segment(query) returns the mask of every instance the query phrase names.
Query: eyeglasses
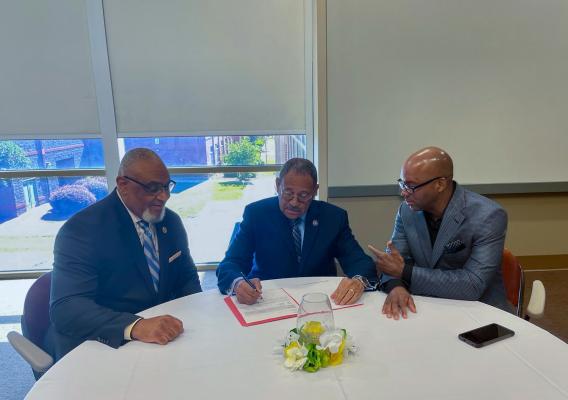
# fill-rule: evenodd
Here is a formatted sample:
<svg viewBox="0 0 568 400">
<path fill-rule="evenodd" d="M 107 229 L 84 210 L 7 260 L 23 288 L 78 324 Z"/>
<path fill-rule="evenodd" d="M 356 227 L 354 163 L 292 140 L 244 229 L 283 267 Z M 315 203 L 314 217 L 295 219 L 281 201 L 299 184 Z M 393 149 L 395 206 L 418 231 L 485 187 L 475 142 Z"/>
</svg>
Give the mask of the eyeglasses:
<svg viewBox="0 0 568 400">
<path fill-rule="evenodd" d="M 280 192 L 283 199 L 287 201 L 291 201 L 295 198 L 300 202 L 304 203 L 312 199 L 313 197 L 313 193 L 305 192 L 301 192 L 297 194 L 296 194 L 289 190 L 285 190 Z"/>
<path fill-rule="evenodd" d="M 443 177 L 439 176 L 441 177 L 436 177 L 417 185 L 408 185 L 404 180 L 400 179 L 397 180 L 399 186 L 401 190 L 406 192 L 410 194 L 412 194 L 418 189 L 438 179 L 444 179 L 447 177 Z"/>
<path fill-rule="evenodd" d="M 154 195 L 158 194 L 162 191 L 169 193 L 172 191 L 176 184 L 176 182 L 170 179 L 166 184 L 162 184 L 157 182 L 152 182 L 148 184 L 145 184 L 137 180 L 127 176 L 123 176 L 124 178 L 129 180 L 140 185 L 144 189 L 146 193 Z"/>
</svg>

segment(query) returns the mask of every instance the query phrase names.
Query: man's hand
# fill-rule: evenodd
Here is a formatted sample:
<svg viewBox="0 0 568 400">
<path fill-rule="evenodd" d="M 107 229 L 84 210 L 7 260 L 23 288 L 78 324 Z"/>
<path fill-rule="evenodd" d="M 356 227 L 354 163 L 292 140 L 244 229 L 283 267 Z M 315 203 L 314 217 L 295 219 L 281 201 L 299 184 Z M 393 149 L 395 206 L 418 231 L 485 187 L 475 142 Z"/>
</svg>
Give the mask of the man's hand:
<svg viewBox="0 0 568 400">
<path fill-rule="evenodd" d="M 237 283 L 234 289 L 237 299 L 239 303 L 251 305 L 257 302 L 262 296 L 262 286 L 260 280 L 257 278 L 255 278 L 250 280 L 256 288 L 254 289 L 243 279 Z"/>
<path fill-rule="evenodd" d="M 416 307 L 412 298 L 409 292 L 402 286 L 397 287 L 393 288 L 386 298 L 381 312 L 389 318 L 399 319 L 399 315 L 402 314 L 402 318 L 407 319 L 407 308 L 414 313 L 416 313 Z"/>
<path fill-rule="evenodd" d="M 340 282 L 336 290 L 330 296 L 334 303 L 338 305 L 347 305 L 355 303 L 361 296 L 364 290 L 364 284 L 357 279 L 343 278 Z"/>
<path fill-rule="evenodd" d="M 393 244 L 392 241 L 387 241 L 387 252 L 381 251 L 370 245 L 368 245 L 369 250 L 377 257 L 375 263 L 378 275 L 380 276 L 381 273 L 385 273 L 393 277 L 398 278 L 402 277 L 402 273 L 404 266 L 404 260 L 397 249 Z"/>
<path fill-rule="evenodd" d="M 156 343 L 164 345 L 173 340 L 183 332 L 183 324 L 181 320 L 169 315 L 165 315 L 146 319 L 140 319 L 134 326 L 131 332 L 131 336 L 133 339 L 148 343 Z"/>
</svg>

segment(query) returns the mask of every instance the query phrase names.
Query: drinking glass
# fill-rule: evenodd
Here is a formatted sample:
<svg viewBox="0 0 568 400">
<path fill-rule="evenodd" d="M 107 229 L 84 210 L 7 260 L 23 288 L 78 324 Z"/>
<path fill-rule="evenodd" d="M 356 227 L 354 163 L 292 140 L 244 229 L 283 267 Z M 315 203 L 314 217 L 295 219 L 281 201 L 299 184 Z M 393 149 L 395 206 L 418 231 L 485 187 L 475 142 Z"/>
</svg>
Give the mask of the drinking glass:
<svg viewBox="0 0 568 400">
<path fill-rule="evenodd" d="M 298 310 L 297 323 L 297 329 L 301 341 L 306 344 L 313 343 L 318 344 L 320 335 L 324 332 L 335 329 L 333 313 L 329 297 L 323 293 L 308 293 L 303 296 Z"/>
</svg>

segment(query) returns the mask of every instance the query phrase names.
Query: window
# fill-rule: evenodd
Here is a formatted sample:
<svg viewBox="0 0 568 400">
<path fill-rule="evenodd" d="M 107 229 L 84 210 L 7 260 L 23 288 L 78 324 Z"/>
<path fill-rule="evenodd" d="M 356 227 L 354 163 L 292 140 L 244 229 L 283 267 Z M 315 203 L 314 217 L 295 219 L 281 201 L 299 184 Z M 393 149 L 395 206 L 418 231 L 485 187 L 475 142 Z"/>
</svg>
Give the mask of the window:
<svg viewBox="0 0 568 400">
<path fill-rule="evenodd" d="M 5 11 L 6 24 L 0 24 L 0 31 L 15 38 L 6 50 L 6 61 L 0 65 L 0 83 L 7 89 L 0 92 L 0 103 L 10 106 L 0 112 L 0 272 L 50 270 L 54 239 L 60 226 L 74 213 L 112 191 L 121 156 L 134 147 L 148 147 L 159 154 L 178 183 L 167 205 L 181 216 L 188 232 L 191 251 L 197 264 L 217 264 L 223 257 L 236 222 L 240 221 L 246 204 L 275 194 L 274 178 L 283 163 L 293 157 L 311 157 L 312 124 L 311 38 L 312 20 L 307 2 L 292 0 L 248 0 L 237 4 L 231 0 L 222 0 L 212 3 L 193 0 L 160 3 L 132 0 L 77 3 L 67 0 L 46 7 L 41 0 L 32 0 L 33 6 L 14 1 Z M 34 54 L 42 62 L 29 62 L 29 54 Z"/>
<path fill-rule="evenodd" d="M 55 235 L 63 223 L 76 212 L 108 194 L 107 182 L 105 176 L 93 176 L 90 168 L 99 169 L 100 175 L 104 174 L 102 167 L 103 154 L 100 139 L 84 139 L 81 140 L 0 140 L 0 168 L 5 176 L 0 181 L 0 261 L 0 272 L 50 269 L 53 261 L 53 246 Z"/>
</svg>

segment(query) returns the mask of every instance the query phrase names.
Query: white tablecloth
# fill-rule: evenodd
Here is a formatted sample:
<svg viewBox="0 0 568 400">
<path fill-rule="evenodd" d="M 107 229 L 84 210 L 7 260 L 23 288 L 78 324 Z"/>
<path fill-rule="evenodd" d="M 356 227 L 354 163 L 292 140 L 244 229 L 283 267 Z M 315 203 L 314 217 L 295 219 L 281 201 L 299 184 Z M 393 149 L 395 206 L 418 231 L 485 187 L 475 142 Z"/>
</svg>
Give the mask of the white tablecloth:
<svg viewBox="0 0 568 400">
<path fill-rule="evenodd" d="M 335 311 L 336 325 L 347 329 L 360 347 L 359 353 L 340 366 L 323 369 L 314 374 L 303 372 L 290 372 L 284 368 L 282 356 L 273 353 L 275 345 L 295 324 L 294 318 L 251 327 L 241 327 L 217 290 L 185 297 L 145 311 L 142 315 L 149 317 L 168 313 L 183 320 L 185 331 L 177 340 L 165 346 L 132 342 L 116 350 L 97 342 L 86 342 L 64 357 L 41 378 L 28 394 L 27 399 L 241 399 L 499 399 L 568 399 L 568 346 L 556 337 L 528 322 L 482 303 L 420 297 L 415 297 L 418 312 L 405 320 L 394 321 L 380 314 L 385 294 L 376 292 L 363 294 L 364 306 Z M 515 331 L 516 336 L 477 350 L 457 339 L 457 334 L 493 322 L 497 322 Z M 339 278 L 302 278 L 262 282 L 265 288 L 304 284 L 310 281 L 328 280 L 331 288 L 337 284 Z"/>
</svg>

